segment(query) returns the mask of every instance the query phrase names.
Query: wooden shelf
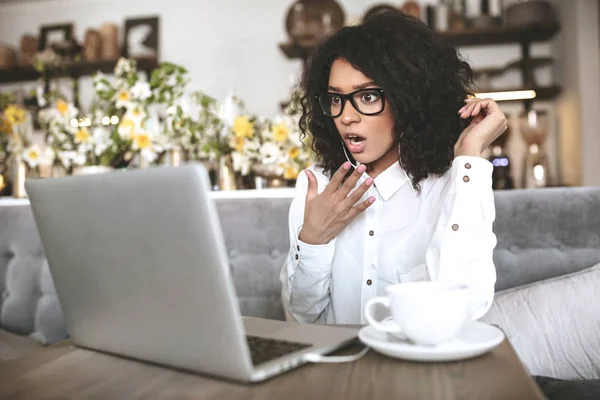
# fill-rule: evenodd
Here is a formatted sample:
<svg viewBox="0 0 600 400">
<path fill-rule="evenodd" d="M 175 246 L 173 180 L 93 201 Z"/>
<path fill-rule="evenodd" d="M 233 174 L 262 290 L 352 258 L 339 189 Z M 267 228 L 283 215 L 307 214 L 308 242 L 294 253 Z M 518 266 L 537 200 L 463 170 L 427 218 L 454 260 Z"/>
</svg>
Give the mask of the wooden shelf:
<svg viewBox="0 0 600 400">
<path fill-rule="evenodd" d="M 88 76 L 100 71 L 104 73 L 112 73 L 118 60 L 106 60 L 108 61 L 74 63 L 75 64 L 65 65 L 64 69 L 58 69 L 50 72 L 50 76 L 54 78 L 59 77 L 63 77 L 78 78 L 82 76 Z M 41 74 L 31 66 L 24 66 L 8 69 L 0 69 L 0 83 L 12 83 L 34 81 L 40 78 Z M 150 71 L 158 66 L 157 59 L 137 59 L 137 69 L 144 71 Z"/>
<path fill-rule="evenodd" d="M 559 25 L 551 26 L 530 25 L 521 27 L 510 27 L 502 26 L 493 28 L 479 29 L 470 29 L 458 32 L 441 32 L 437 34 L 441 39 L 450 44 L 458 47 L 463 46 L 471 46 L 490 45 L 539 42 L 546 41 L 552 38 L 560 29 Z"/>
<path fill-rule="evenodd" d="M 541 42 L 551 39 L 560 29 L 559 25 L 551 26 L 530 25 L 521 27 L 508 27 L 504 26 L 482 29 L 470 29 L 458 32 L 441 32 L 437 34 L 443 41 L 457 47 L 466 46 L 530 43 L 533 42 Z M 289 59 L 307 59 L 310 54 L 314 50 L 314 46 L 304 46 L 293 43 L 282 43 L 278 46 Z"/>
<path fill-rule="evenodd" d="M 562 91 L 561 87 L 557 85 L 553 85 L 546 87 L 535 87 L 532 89 L 536 91 L 536 96 L 535 100 L 554 100 Z"/>
</svg>

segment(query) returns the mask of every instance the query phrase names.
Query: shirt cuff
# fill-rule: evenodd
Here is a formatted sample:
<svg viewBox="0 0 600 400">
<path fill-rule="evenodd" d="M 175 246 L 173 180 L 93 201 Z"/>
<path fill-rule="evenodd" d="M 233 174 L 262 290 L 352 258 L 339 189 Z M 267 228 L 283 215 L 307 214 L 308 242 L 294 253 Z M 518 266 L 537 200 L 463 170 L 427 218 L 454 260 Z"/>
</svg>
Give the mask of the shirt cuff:
<svg viewBox="0 0 600 400">
<path fill-rule="evenodd" d="M 300 227 L 296 236 L 296 240 L 294 244 L 293 261 L 296 265 L 307 270 L 321 271 L 322 270 L 330 270 L 333 260 L 336 238 L 333 239 L 326 244 L 320 245 L 314 245 L 303 242 L 297 238 L 302 227 Z"/>
<path fill-rule="evenodd" d="M 453 160 L 452 167 L 451 178 L 455 185 L 455 190 L 464 190 L 482 188 L 492 188 L 492 179 L 493 167 L 492 163 L 485 159 L 480 157 L 468 156 L 458 156 Z"/>
</svg>

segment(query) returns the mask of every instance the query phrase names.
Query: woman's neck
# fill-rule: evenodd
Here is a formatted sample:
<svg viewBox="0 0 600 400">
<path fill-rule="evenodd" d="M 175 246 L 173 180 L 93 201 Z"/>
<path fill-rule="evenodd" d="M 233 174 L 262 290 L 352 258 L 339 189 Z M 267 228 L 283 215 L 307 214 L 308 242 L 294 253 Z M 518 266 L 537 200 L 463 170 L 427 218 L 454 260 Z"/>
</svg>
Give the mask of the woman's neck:
<svg viewBox="0 0 600 400">
<path fill-rule="evenodd" d="M 369 176 L 374 179 L 380 174 L 391 166 L 398 161 L 398 152 L 394 147 L 391 149 L 380 158 L 371 163 L 366 165 L 367 169 L 366 171 Z"/>
</svg>

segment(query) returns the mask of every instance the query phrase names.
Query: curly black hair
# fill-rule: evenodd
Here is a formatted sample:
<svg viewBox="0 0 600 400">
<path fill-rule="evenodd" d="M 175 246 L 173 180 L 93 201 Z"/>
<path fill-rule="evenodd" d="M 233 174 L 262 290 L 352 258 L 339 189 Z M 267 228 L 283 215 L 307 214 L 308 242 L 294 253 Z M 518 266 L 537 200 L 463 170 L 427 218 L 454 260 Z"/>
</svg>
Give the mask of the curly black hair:
<svg viewBox="0 0 600 400">
<path fill-rule="evenodd" d="M 330 69 L 335 59 L 343 59 L 375 82 L 383 89 L 394 116 L 394 140 L 399 146 L 399 163 L 409 175 L 415 189 L 420 190 L 419 182 L 432 174 L 441 175 L 449 169 L 454 156 L 454 146 L 460 134 L 469 122 L 461 119 L 458 113 L 473 86 L 472 70 L 455 49 L 441 41 L 434 32 L 419 20 L 399 12 L 382 12 L 367 19 L 360 25 L 343 28 L 321 43 L 307 62 L 301 80 L 301 88 L 304 94 L 301 100 L 302 114 L 299 125 L 304 137 L 312 136 L 312 147 L 319 159 L 319 163 L 330 177 L 346 161 L 339 135 L 333 120 L 323 114 L 316 97 L 327 92 Z"/>
</svg>

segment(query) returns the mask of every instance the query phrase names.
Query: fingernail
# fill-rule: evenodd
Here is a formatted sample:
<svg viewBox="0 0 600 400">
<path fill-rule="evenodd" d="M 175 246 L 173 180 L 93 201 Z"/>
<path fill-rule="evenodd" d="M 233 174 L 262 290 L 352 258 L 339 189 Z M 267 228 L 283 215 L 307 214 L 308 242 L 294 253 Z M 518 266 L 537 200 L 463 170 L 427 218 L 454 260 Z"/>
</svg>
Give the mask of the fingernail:
<svg viewBox="0 0 600 400">
<path fill-rule="evenodd" d="M 373 183 L 373 179 L 372 178 L 368 178 L 365 183 L 366 183 L 367 186 L 369 186 Z"/>
<path fill-rule="evenodd" d="M 375 197 L 370 197 L 369 200 L 370 203 L 373 203 L 375 201 Z"/>
<path fill-rule="evenodd" d="M 348 170 L 350 169 L 350 162 L 345 162 L 343 165 L 343 169 Z"/>
<path fill-rule="evenodd" d="M 361 164 L 358 168 L 358 172 L 363 173 L 366 171 L 366 166 L 363 164 Z"/>
</svg>

